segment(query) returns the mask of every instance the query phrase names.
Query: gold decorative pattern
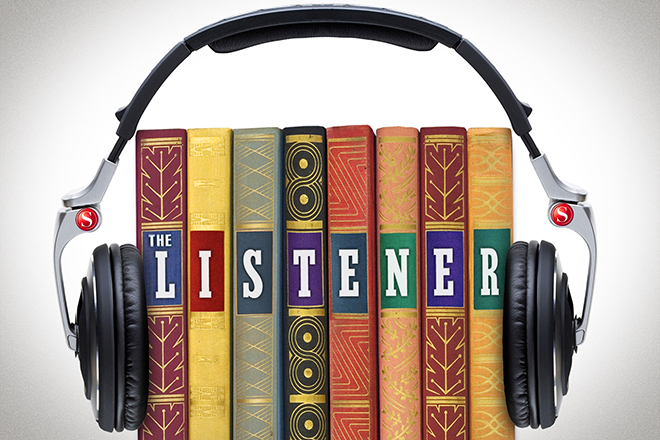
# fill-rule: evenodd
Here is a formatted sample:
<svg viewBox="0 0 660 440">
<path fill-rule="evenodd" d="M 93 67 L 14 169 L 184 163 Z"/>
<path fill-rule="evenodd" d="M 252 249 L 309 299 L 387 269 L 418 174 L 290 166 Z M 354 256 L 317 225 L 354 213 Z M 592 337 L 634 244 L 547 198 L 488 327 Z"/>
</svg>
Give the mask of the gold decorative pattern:
<svg viewBox="0 0 660 440">
<path fill-rule="evenodd" d="M 414 366 L 420 362 L 414 358 L 419 357 L 419 350 L 414 348 L 417 343 L 419 332 L 418 322 L 416 318 L 383 319 L 381 323 L 382 335 L 380 339 L 382 346 L 381 351 L 381 362 L 384 366 L 381 370 L 381 434 L 386 434 L 385 440 L 400 440 L 419 437 L 414 432 L 419 432 L 419 410 L 420 406 L 419 371 Z M 412 389 L 410 384 L 417 384 Z"/>
<path fill-rule="evenodd" d="M 183 440 L 187 431 L 188 413 L 186 349 L 185 298 L 185 285 L 180 278 L 169 279 L 178 283 L 182 295 L 179 302 L 175 300 L 166 306 L 152 296 L 147 297 L 147 322 L 149 345 L 149 394 L 145 419 L 137 434 L 140 440 L 167 439 Z M 137 209 L 138 246 L 141 252 L 151 252 L 145 249 L 145 231 L 167 231 L 182 234 L 181 239 L 185 245 L 185 192 L 186 155 L 184 150 L 185 130 L 147 130 L 136 133 Z M 176 254 L 185 253 L 185 247 L 175 249 Z M 179 270 L 186 271 L 183 263 Z"/>
<path fill-rule="evenodd" d="M 328 428 L 328 421 L 325 412 L 319 405 L 326 404 L 326 396 L 320 393 L 328 379 L 325 364 L 327 337 L 326 331 L 324 327 L 316 316 L 301 315 L 295 318 L 294 322 L 290 325 L 288 334 L 289 358 L 289 369 L 287 373 L 294 391 L 300 394 L 289 394 L 289 403 L 297 404 L 291 414 L 289 424 L 292 440 L 325 439 Z M 312 374 L 304 374 L 309 369 Z"/>
<path fill-rule="evenodd" d="M 258 313 L 238 313 L 241 303 L 239 282 L 235 277 L 234 288 L 235 301 L 233 313 L 234 321 L 233 351 L 234 371 L 234 418 L 233 439 L 238 440 L 272 440 L 276 437 L 281 410 L 281 391 L 278 386 L 281 380 L 277 375 L 283 371 L 277 360 L 281 355 L 279 346 L 281 330 L 278 325 L 281 312 L 277 307 L 281 292 L 276 283 L 279 278 L 277 271 L 281 263 L 273 260 L 271 314 L 263 310 Z M 279 199 L 281 173 L 278 166 L 281 162 L 281 130 L 267 128 L 263 129 L 237 130 L 234 134 L 234 231 L 237 247 L 239 235 L 249 231 L 272 231 L 273 243 L 277 245 L 281 220 L 276 212 L 281 209 Z M 236 278 L 240 263 L 235 261 L 233 264 Z M 275 246 L 273 257 L 278 255 L 279 249 Z"/>
<path fill-rule="evenodd" d="M 469 309 L 470 332 L 470 438 L 487 439 L 513 439 L 515 434 L 513 425 L 507 413 L 502 376 L 502 310 L 475 310 L 473 294 L 469 295 L 471 305 Z M 512 217 L 513 213 L 512 192 L 511 133 L 509 129 L 469 129 L 468 134 L 468 154 L 469 228 L 471 237 L 475 229 L 512 229 Z M 469 254 L 470 292 L 474 292 L 474 241 L 469 239 Z"/>
<path fill-rule="evenodd" d="M 294 221 L 312 221 L 317 219 L 324 205 L 323 176 L 323 159 L 318 148 L 311 143 L 302 140 L 298 140 L 287 149 L 285 158 L 286 192 L 285 196 L 288 210 Z M 300 167 L 300 160 L 304 157 L 309 157 L 312 163 L 304 168 Z M 299 202 L 303 194 L 307 197 L 307 203 L 303 204 Z M 293 136 L 287 136 L 287 141 Z"/>
<path fill-rule="evenodd" d="M 424 415 L 423 439 L 468 440 L 468 371 L 466 279 L 464 285 L 453 293 L 463 299 L 459 302 L 454 301 L 441 304 L 426 297 L 422 324 L 423 409 Z M 442 231 L 443 236 L 453 235 L 454 230 L 464 239 L 467 224 L 466 201 L 467 197 L 466 174 L 465 130 L 455 127 L 421 129 L 421 149 L 420 156 L 421 184 L 423 188 L 422 210 L 423 252 L 425 262 L 428 257 L 429 231 Z M 429 296 L 428 269 L 422 277 L 423 291 Z M 464 247 L 465 241 L 461 240 L 459 252 L 464 256 L 467 251 Z M 460 267 L 462 273 L 454 275 L 463 278 L 465 265 L 461 262 Z"/>
<path fill-rule="evenodd" d="M 231 152 L 233 131 L 227 128 L 188 129 L 188 218 L 189 240 L 188 271 L 189 309 L 188 348 L 189 412 L 190 418 L 188 432 L 191 440 L 211 439 L 229 437 L 232 429 L 231 413 L 231 266 L 226 261 L 220 268 L 223 274 L 210 274 L 211 281 L 221 279 L 216 285 L 211 287 L 213 298 L 202 300 L 199 296 L 199 288 L 192 288 L 193 282 L 198 282 L 200 275 L 192 276 L 192 264 L 198 257 L 192 250 L 197 247 L 212 246 L 210 238 L 208 243 L 201 243 L 193 238 L 202 231 L 209 234 L 204 237 L 222 237 L 222 251 L 213 257 L 231 256 L 231 219 L 232 202 L 231 187 L 232 156 Z M 215 301 L 212 306 L 202 305 L 201 301 Z"/>
<path fill-rule="evenodd" d="M 143 222 L 161 222 L 178 220 L 183 221 L 183 170 L 181 158 L 183 154 L 182 138 L 156 138 L 154 139 L 143 139 L 140 145 L 141 150 L 140 159 L 140 186 L 143 190 L 140 197 L 140 216 Z"/>
<path fill-rule="evenodd" d="M 391 138 L 378 137 L 378 168 L 383 174 L 378 186 L 379 190 L 377 203 L 379 204 L 378 214 L 381 222 L 389 224 L 416 225 L 418 221 L 416 214 L 417 198 L 417 192 L 412 188 L 416 186 L 411 184 L 418 174 L 411 171 L 417 166 L 417 150 L 416 145 L 403 143 L 383 149 L 383 144 Z"/>
<path fill-rule="evenodd" d="M 235 149 L 237 153 L 235 164 L 235 199 L 236 203 L 235 212 L 237 229 L 243 229 L 254 223 L 264 224 L 272 224 L 274 217 L 274 157 L 275 151 L 274 147 L 275 137 L 271 134 L 265 134 L 260 136 L 237 136 Z M 252 148 L 244 147 L 248 142 Z M 261 145 L 255 146 L 258 141 Z"/>
<path fill-rule="evenodd" d="M 424 186 L 424 196 L 426 200 L 421 204 L 425 215 L 432 220 L 438 221 L 444 229 L 448 220 L 455 222 L 463 228 L 461 220 L 465 218 L 465 206 L 464 199 L 465 189 L 462 184 L 463 180 L 459 177 L 464 173 L 465 169 L 460 151 L 464 142 L 464 137 L 457 135 L 435 136 L 431 135 L 424 138 L 425 148 L 431 149 L 431 154 L 425 157 L 434 163 L 433 167 L 425 163 L 423 180 Z M 434 175 L 433 169 L 440 170 L 441 176 Z M 440 205 L 433 194 L 437 194 L 440 199 Z M 434 222 L 427 222 L 426 227 L 432 226 Z M 454 182 L 450 187 L 449 182 Z"/>
<path fill-rule="evenodd" d="M 273 320 L 271 316 L 239 316 L 236 320 L 236 362 L 235 366 L 236 388 L 236 394 L 243 396 L 250 396 L 249 402 L 255 403 L 255 399 L 266 399 L 265 403 L 271 403 L 273 394 L 273 346 L 272 342 Z M 246 359 L 258 360 L 247 363 Z"/>
</svg>

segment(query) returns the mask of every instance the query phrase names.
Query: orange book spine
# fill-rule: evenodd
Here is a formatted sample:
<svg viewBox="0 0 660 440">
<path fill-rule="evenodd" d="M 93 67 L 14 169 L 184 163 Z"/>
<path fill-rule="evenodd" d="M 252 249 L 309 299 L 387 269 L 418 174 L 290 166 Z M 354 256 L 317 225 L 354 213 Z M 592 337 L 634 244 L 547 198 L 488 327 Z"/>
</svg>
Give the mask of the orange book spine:
<svg viewBox="0 0 660 440">
<path fill-rule="evenodd" d="M 378 349 L 375 223 L 375 207 L 374 132 L 369 126 L 345 126 L 327 128 L 328 165 L 329 279 L 330 284 L 329 310 L 330 420 L 331 438 L 339 440 L 375 440 L 378 432 Z"/>
<path fill-rule="evenodd" d="M 417 440 L 421 438 L 420 343 L 421 339 L 418 292 L 419 288 L 419 261 L 418 252 L 419 230 L 419 211 L 418 132 L 416 128 L 388 127 L 377 130 L 377 200 L 377 216 L 379 287 L 379 362 L 380 384 L 380 421 L 381 439 Z"/>
<path fill-rule="evenodd" d="M 470 439 L 514 439 L 514 428 L 507 411 L 502 374 L 503 365 L 502 352 L 502 327 L 506 256 L 511 243 L 513 221 L 511 131 L 503 128 L 474 128 L 467 131 L 468 171 L 468 196 L 469 272 L 470 288 L 469 292 L 470 378 Z"/>
</svg>

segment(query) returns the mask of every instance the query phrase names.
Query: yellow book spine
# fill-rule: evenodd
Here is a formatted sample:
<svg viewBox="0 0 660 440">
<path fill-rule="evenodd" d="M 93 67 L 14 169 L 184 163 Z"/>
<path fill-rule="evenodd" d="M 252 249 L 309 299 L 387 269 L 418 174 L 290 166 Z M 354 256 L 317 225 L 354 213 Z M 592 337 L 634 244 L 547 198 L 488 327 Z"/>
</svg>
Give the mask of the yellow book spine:
<svg viewBox="0 0 660 440">
<path fill-rule="evenodd" d="M 189 440 L 230 438 L 232 429 L 231 418 L 231 342 L 232 230 L 232 129 L 188 129 L 188 219 L 189 327 L 188 331 L 189 363 Z"/>
<path fill-rule="evenodd" d="M 475 128 L 467 131 L 468 171 L 468 188 L 469 278 L 470 282 L 469 301 L 469 325 L 470 343 L 469 347 L 470 371 L 470 438 L 483 440 L 490 439 L 514 439 L 514 428 L 507 411 L 502 374 L 502 329 L 504 282 L 506 256 L 511 243 L 513 220 L 511 134 L 510 129 L 496 128 Z"/>
</svg>

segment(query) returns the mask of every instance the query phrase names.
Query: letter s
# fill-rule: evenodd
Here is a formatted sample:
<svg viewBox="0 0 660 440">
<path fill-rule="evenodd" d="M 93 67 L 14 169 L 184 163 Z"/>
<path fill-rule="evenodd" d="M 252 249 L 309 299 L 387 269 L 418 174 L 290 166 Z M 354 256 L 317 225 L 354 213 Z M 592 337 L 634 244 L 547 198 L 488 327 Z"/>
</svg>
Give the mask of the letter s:
<svg viewBox="0 0 660 440">
<path fill-rule="evenodd" d="M 263 281 L 258 272 L 252 264 L 251 260 L 254 258 L 256 265 L 260 266 L 262 263 L 262 251 L 260 250 L 247 249 L 243 256 L 243 264 L 246 272 L 252 281 L 254 288 L 250 290 L 250 283 L 246 282 L 243 283 L 243 297 L 255 299 L 260 297 L 263 291 Z"/>
</svg>

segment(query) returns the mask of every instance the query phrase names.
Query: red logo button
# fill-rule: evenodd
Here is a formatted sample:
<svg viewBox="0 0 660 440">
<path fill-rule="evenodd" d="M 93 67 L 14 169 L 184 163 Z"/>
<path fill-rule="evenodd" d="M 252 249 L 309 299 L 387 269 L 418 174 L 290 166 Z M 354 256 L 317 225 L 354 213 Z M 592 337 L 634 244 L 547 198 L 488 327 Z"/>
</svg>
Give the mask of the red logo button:
<svg viewBox="0 0 660 440">
<path fill-rule="evenodd" d="M 98 226 L 99 222 L 99 215 L 97 211 L 92 208 L 84 208 L 79 211 L 76 216 L 75 221 L 77 226 L 82 230 L 86 232 L 92 231 Z"/>
<path fill-rule="evenodd" d="M 553 207 L 551 213 L 552 222 L 558 226 L 566 226 L 571 223 L 574 217 L 574 212 L 571 206 L 565 203 L 559 203 Z"/>
</svg>

